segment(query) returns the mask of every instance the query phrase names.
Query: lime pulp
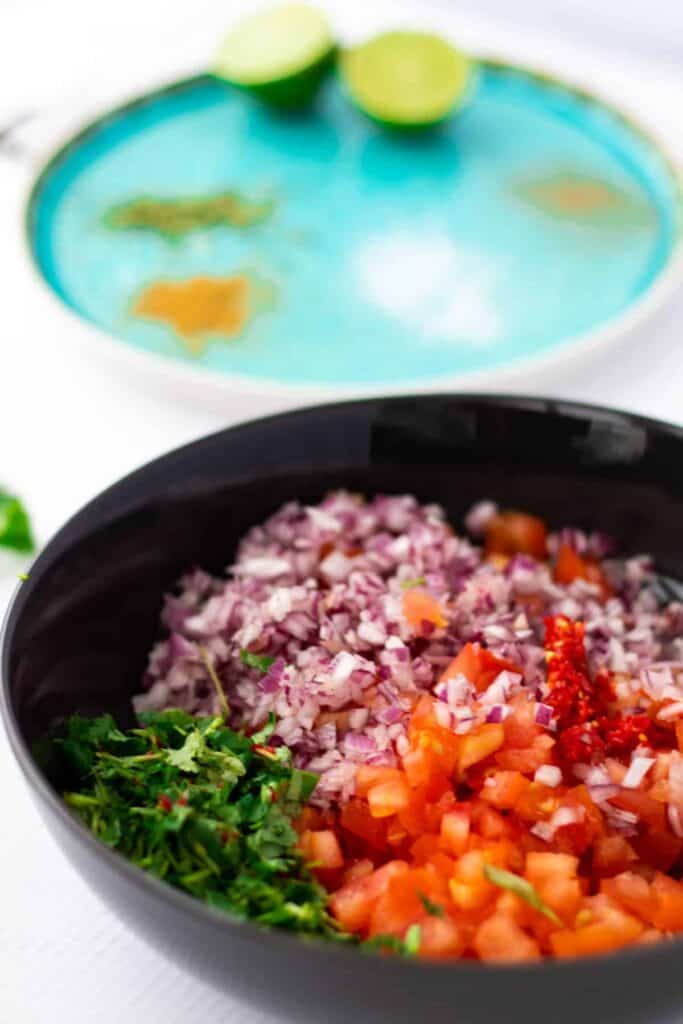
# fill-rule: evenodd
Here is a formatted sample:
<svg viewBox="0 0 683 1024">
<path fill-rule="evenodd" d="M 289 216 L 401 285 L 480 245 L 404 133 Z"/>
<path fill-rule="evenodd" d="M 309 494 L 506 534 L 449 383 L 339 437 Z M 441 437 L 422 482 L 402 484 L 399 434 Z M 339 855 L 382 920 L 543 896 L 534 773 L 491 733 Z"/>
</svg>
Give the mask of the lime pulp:
<svg viewBox="0 0 683 1024">
<path fill-rule="evenodd" d="M 225 40 L 217 56 L 214 66 L 214 74 L 234 85 L 250 90 L 265 100 L 276 104 L 293 105 L 308 100 L 331 61 L 335 46 L 328 21 L 323 13 L 305 4 L 293 4 L 256 13 L 239 22 Z"/>
<path fill-rule="evenodd" d="M 358 107 L 375 120 L 396 127 L 420 127 L 437 123 L 462 106 L 470 94 L 474 69 L 473 61 L 436 35 L 406 31 L 394 31 L 379 35 L 366 42 L 343 53 L 340 64 L 342 76 L 348 91 Z"/>
</svg>

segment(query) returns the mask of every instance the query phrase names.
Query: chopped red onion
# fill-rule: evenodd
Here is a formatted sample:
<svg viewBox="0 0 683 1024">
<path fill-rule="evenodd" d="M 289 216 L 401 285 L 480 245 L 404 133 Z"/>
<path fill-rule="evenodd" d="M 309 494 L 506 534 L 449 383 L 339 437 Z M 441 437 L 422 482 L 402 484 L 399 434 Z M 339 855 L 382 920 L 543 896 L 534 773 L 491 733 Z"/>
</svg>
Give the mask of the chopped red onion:
<svg viewBox="0 0 683 1024">
<path fill-rule="evenodd" d="M 668 803 L 667 808 L 667 812 L 668 820 L 672 830 L 677 837 L 683 838 L 683 824 L 681 812 L 680 812 L 678 807 Z"/>
<path fill-rule="evenodd" d="M 499 509 L 497 504 L 489 500 L 481 500 L 472 507 L 465 519 L 465 525 L 468 532 L 474 536 L 481 536 L 485 533 L 490 522 L 498 513 Z"/>
<path fill-rule="evenodd" d="M 658 712 L 657 717 L 659 720 L 666 721 L 672 720 L 680 717 L 683 713 L 683 700 L 679 700 L 666 705 Z"/>
<path fill-rule="evenodd" d="M 347 750 L 353 753 L 365 754 L 370 753 L 376 750 L 376 743 L 372 737 L 364 733 L 350 732 L 344 738 L 344 745 Z"/>
<path fill-rule="evenodd" d="M 392 725 L 400 721 L 405 713 L 399 704 L 394 704 L 381 710 L 378 714 L 378 719 L 383 723 L 387 725 Z"/>
<path fill-rule="evenodd" d="M 545 842 L 549 842 L 554 838 L 555 829 L 547 822 L 537 822 L 529 831 L 538 838 Z"/>
<path fill-rule="evenodd" d="M 512 710 L 509 706 L 501 704 L 496 704 L 491 707 L 486 717 L 486 722 L 498 724 L 503 722 L 508 717 Z"/>
<path fill-rule="evenodd" d="M 585 817 L 585 808 L 582 806 L 570 806 L 562 805 L 553 814 L 549 823 L 553 830 L 553 834 L 561 828 L 581 822 Z"/>
<path fill-rule="evenodd" d="M 448 706 L 442 703 L 434 704 L 434 713 L 438 724 L 444 728 L 449 729 L 451 726 L 451 712 Z"/>
<path fill-rule="evenodd" d="M 620 808 L 611 807 L 609 815 L 611 822 L 620 822 L 627 825 L 636 825 L 639 821 L 639 817 L 636 813 Z"/>
<path fill-rule="evenodd" d="M 352 730 L 360 730 L 366 725 L 369 716 L 369 712 L 367 708 L 355 708 L 349 714 L 349 724 Z"/>
<path fill-rule="evenodd" d="M 262 692 L 268 694 L 275 693 L 279 689 L 286 667 L 286 663 L 283 657 L 278 657 L 275 661 L 269 668 L 261 680 L 260 685 Z"/>
<path fill-rule="evenodd" d="M 558 766 L 546 764 L 539 767 L 536 771 L 534 777 L 535 781 L 543 785 L 553 788 L 557 787 L 562 781 L 562 771 Z"/>
<path fill-rule="evenodd" d="M 628 789 L 637 789 L 649 771 L 656 762 L 655 758 L 639 756 L 633 757 L 630 765 L 621 783 L 622 787 Z"/>
<path fill-rule="evenodd" d="M 592 800 L 599 806 L 602 806 L 615 797 L 619 795 L 621 787 L 615 784 L 607 783 L 587 787 Z"/>
<path fill-rule="evenodd" d="M 539 702 L 536 707 L 535 718 L 536 723 L 544 727 L 548 727 L 551 725 L 554 713 L 553 708 L 548 705 Z"/>
</svg>

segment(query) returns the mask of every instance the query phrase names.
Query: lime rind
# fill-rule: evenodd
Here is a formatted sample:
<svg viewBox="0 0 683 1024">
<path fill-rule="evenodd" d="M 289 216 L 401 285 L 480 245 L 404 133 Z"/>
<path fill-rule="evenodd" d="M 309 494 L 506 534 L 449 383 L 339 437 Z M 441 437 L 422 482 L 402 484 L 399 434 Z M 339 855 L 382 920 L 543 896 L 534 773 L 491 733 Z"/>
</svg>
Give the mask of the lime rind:
<svg viewBox="0 0 683 1024">
<path fill-rule="evenodd" d="M 215 76 L 235 86 L 247 90 L 264 101 L 283 106 L 295 106 L 311 98 L 333 61 L 335 44 L 328 21 L 323 13 L 305 4 L 294 4 L 256 13 L 240 22 L 226 38 L 217 56 L 213 69 Z"/>
<path fill-rule="evenodd" d="M 419 128 L 437 124 L 466 105 L 475 90 L 477 78 L 477 63 L 453 47 L 441 37 L 427 33 L 397 31 L 385 33 L 342 53 L 340 61 L 341 75 L 350 97 L 361 110 L 373 119 L 385 125 L 398 128 Z"/>
</svg>

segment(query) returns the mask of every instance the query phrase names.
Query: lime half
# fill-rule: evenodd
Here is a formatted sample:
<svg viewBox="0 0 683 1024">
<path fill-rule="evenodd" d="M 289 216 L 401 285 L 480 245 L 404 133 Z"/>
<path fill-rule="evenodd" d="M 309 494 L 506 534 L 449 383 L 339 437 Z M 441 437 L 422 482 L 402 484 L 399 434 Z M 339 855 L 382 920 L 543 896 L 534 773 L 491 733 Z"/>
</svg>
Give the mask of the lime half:
<svg viewBox="0 0 683 1024">
<path fill-rule="evenodd" d="M 474 66 L 473 61 L 436 35 L 407 31 L 395 31 L 379 35 L 359 46 L 344 52 L 341 58 L 341 72 L 349 93 L 358 106 L 373 119 L 394 127 L 422 127 L 437 123 L 461 106 L 468 97 L 473 79 Z"/>
<path fill-rule="evenodd" d="M 252 92 L 264 101 L 283 106 L 295 106 L 308 102 L 311 98 L 331 62 L 335 47 L 329 24 L 324 14 L 306 4 L 294 4 L 256 13 L 241 21 L 226 38 L 217 57 L 213 70 L 216 76 Z"/>
</svg>

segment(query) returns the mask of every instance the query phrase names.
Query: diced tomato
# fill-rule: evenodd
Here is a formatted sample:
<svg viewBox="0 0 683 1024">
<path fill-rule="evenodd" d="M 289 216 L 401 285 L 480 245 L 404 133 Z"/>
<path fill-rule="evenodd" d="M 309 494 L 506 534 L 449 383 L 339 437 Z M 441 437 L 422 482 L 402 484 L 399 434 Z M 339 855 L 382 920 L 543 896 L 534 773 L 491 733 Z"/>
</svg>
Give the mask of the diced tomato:
<svg viewBox="0 0 683 1024">
<path fill-rule="evenodd" d="M 384 849 L 386 845 L 386 827 L 384 822 L 374 817 L 371 813 L 367 802 L 357 798 L 353 798 L 343 807 L 340 816 L 340 823 L 343 829 L 362 839 L 375 849 L 380 850 Z"/>
<path fill-rule="evenodd" d="M 530 555 L 540 560 L 545 559 L 547 552 L 547 530 L 544 522 L 540 518 L 516 511 L 508 511 L 493 517 L 488 524 L 485 536 L 485 548 L 487 553 L 510 555 L 521 553 Z"/>
<path fill-rule="evenodd" d="M 442 852 L 438 852 L 433 854 L 429 861 L 429 865 L 447 882 L 452 879 L 455 873 L 457 862 L 453 858 Z"/>
<path fill-rule="evenodd" d="M 617 835 L 610 835 L 597 838 L 593 846 L 592 870 L 599 877 L 613 876 L 625 871 L 638 857 L 630 843 L 624 837 Z"/>
<path fill-rule="evenodd" d="M 484 867 L 489 861 L 482 850 L 473 850 L 464 854 L 457 862 L 455 872 L 455 877 L 451 879 L 449 886 L 451 898 L 457 907 L 466 912 L 480 909 L 488 903 L 492 902 L 496 892 L 495 888 L 489 883 L 484 874 Z"/>
<path fill-rule="evenodd" d="M 662 931 L 673 932 L 683 932 L 683 885 L 659 871 L 651 884 L 651 891 L 655 904 L 651 919 L 654 926 Z"/>
<path fill-rule="evenodd" d="M 679 752 L 683 753 L 683 721 L 678 721 L 675 728 L 677 745 Z"/>
<path fill-rule="evenodd" d="M 420 633 L 423 629 L 423 623 L 428 623 L 438 628 L 444 628 L 448 625 L 448 621 L 439 602 L 424 590 L 412 588 L 406 591 L 403 596 L 403 614 L 410 625 Z"/>
<path fill-rule="evenodd" d="M 438 833 L 441 827 L 441 823 L 444 815 L 457 808 L 458 801 L 451 785 L 435 802 L 428 804 L 426 815 L 428 828 L 431 832 Z"/>
<path fill-rule="evenodd" d="M 410 848 L 411 855 L 415 863 L 420 866 L 432 861 L 433 857 L 441 850 L 441 844 L 438 836 L 431 834 L 422 835 L 414 841 Z"/>
<path fill-rule="evenodd" d="M 452 775 L 458 762 L 461 743 L 460 738 L 451 731 L 434 724 L 411 733 L 411 747 L 402 760 L 405 773 L 411 786 L 426 785 L 438 778 Z"/>
<path fill-rule="evenodd" d="M 665 806 L 652 798 L 649 794 L 641 790 L 622 789 L 610 802 L 620 808 L 634 814 L 653 832 L 666 832 L 668 829 Z"/>
<path fill-rule="evenodd" d="M 536 737 L 540 735 L 543 730 L 536 722 L 536 702 L 529 700 L 526 695 L 520 695 L 511 701 L 512 712 L 505 721 L 504 726 L 506 745 L 508 747 L 524 749 L 531 746 Z"/>
<path fill-rule="evenodd" d="M 355 792 L 360 797 L 366 797 L 370 789 L 377 784 L 402 779 L 402 773 L 397 769 L 377 766 L 365 765 L 359 765 L 356 770 L 355 781 Z"/>
<path fill-rule="evenodd" d="M 375 904 L 381 894 L 385 891 L 392 879 L 408 873 L 409 867 L 404 861 L 391 861 L 367 876 L 347 883 L 333 893 L 330 899 L 330 907 L 334 916 L 347 931 L 354 932 L 361 932 L 367 927 Z"/>
<path fill-rule="evenodd" d="M 562 958 L 594 954 L 616 950 L 636 941 L 643 931 L 643 925 L 638 919 L 611 904 L 606 895 L 602 894 L 584 901 L 587 921 L 574 931 L 567 929 L 554 932 L 550 935 L 550 944 L 555 955 Z"/>
<path fill-rule="evenodd" d="M 528 748 L 518 748 L 508 747 L 496 754 L 496 762 L 505 770 L 518 772 L 524 774 L 534 774 L 538 768 L 552 761 L 552 751 L 556 741 L 549 734 L 541 734 L 536 736 Z"/>
<path fill-rule="evenodd" d="M 608 896 L 612 903 L 622 906 L 626 910 L 648 923 L 652 922 L 656 904 L 656 900 L 652 893 L 650 884 L 640 875 L 630 871 L 626 871 L 612 878 L 605 879 L 601 882 L 600 891 Z"/>
<path fill-rule="evenodd" d="M 399 778 L 377 783 L 370 788 L 367 797 L 371 815 L 375 818 L 386 818 L 405 810 L 409 805 L 411 794 L 407 781 L 402 775 Z"/>
<path fill-rule="evenodd" d="M 519 667 L 513 663 L 498 657 L 486 648 L 477 643 L 467 643 L 456 657 L 447 667 L 440 677 L 440 681 L 446 681 L 462 674 L 475 688 L 479 692 L 485 691 L 502 671 L 520 673 Z"/>
<path fill-rule="evenodd" d="M 577 874 L 579 863 L 578 858 L 564 853 L 531 853 L 526 856 L 525 876 L 536 889 L 542 900 L 563 919 L 567 921 L 573 920 L 579 908 L 583 893 Z"/>
<path fill-rule="evenodd" d="M 600 589 L 601 597 L 605 600 L 611 595 L 612 591 L 599 565 L 595 562 L 581 557 L 573 548 L 566 544 L 561 544 L 558 553 L 554 571 L 554 579 L 561 584 L 568 584 L 577 579 L 582 579 L 597 584 Z"/>
<path fill-rule="evenodd" d="M 459 770 L 462 775 L 472 766 L 485 759 L 499 749 L 504 743 L 504 730 L 501 724 L 490 723 L 482 726 L 462 738 L 459 762 Z"/>
<path fill-rule="evenodd" d="M 299 848 L 307 861 L 316 867 L 327 870 L 341 868 L 344 863 L 344 857 L 335 832 L 331 830 L 305 831 L 301 836 L 299 842 Z"/>
<path fill-rule="evenodd" d="M 497 771 L 486 779 L 480 794 L 481 798 L 499 809 L 512 810 L 531 784 L 519 771 Z"/>
<path fill-rule="evenodd" d="M 425 900 L 438 904 L 447 899 L 447 891 L 444 883 L 435 872 L 426 867 L 414 869 L 392 880 L 378 899 L 372 913 L 369 930 L 370 935 L 386 934 L 402 936 L 412 924 L 420 923 L 428 915 Z"/>
<path fill-rule="evenodd" d="M 423 918 L 421 924 L 420 955 L 432 959 L 449 959 L 461 956 L 465 947 L 465 938 L 461 929 L 453 919 L 447 917 L 430 916 Z"/>
<path fill-rule="evenodd" d="M 321 830 L 333 823 L 330 815 L 311 807 L 305 806 L 294 823 L 294 826 L 298 832 Z"/>
<path fill-rule="evenodd" d="M 532 852 L 526 856 L 525 875 L 530 882 L 535 885 L 542 884 L 549 879 L 559 877 L 577 878 L 579 863 L 579 858 L 563 853 L 539 852 Z"/>
<path fill-rule="evenodd" d="M 343 879 L 345 884 L 369 876 L 374 870 L 374 865 L 372 861 L 366 858 L 354 862 L 345 870 Z"/>
<path fill-rule="evenodd" d="M 441 772 L 439 759 L 435 751 L 426 746 L 417 744 L 408 751 L 402 758 L 403 769 L 408 782 L 411 787 L 417 787 L 428 783 L 433 777 Z"/>
<path fill-rule="evenodd" d="M 473 806 L 472 819 L 477 831 L 483 838 L 497 840 L 507 837 L 508 833 L 508 827 L 506 819 L 495 809 L 478 800 Z"/>
<path fill-rule="evenodd" d="M 437 758 L 442 772 L 450 776 L 457 766 L 459 758 L 461 739 L 450 730 L 438 726 L 422 731 L 418 738 L 418 746 L 433 751 Z"/>
<path fill-rule="evenodd" d="M 408 839 L 410 834 L 403 825 L 398 817 L 393 817 L 385 820 L 387 821 L 387 844 L 392 848 L 395 856 L 399 856 L 399 852 L 397 848 L 405 844 Z"/>
<path fill-rule="evenodd" d="M 652 867 L 664 872 L 670 871 L 683 855 L 683 841 L 668 831 L 649 831 L 630 839 L 631 844 L 641 860 Z"/>
<path fill-rule="evenodd" d="M 533 781 L 521 795 L 515 806 L 515 812 L 523 821 L 534 824 L 550 817 L 559 806 L 560 800 L 557 792 L 553 789 Z"/>
<path fill-rule="evenodd" d="M 441 842 L 446 850 L 456 855 L 460 855 L 466 852 L 470 828 L 470 816 L 465 808 L 458 808 L 444 815 L 441 822 Z"/>
<path fill-rule="evenodd" d="M 417 737 L 423 729 L 437 726 L 438 722 L 435 715 L 435 700 L 431 697 L 427 695 L 423 695 L 419 699 L 412 712 L 409 724 L 409 734 L 411 741 Z"/>
<path fill-rule="evenodd" d="M 474 938 L 474 948 L 481 960 L 488 962 L 518 962 L 539 960 L 541 955 L 538 942 L 530 936 L 510 917 L 497 913 L 480 923 Z"/>
<path fill-rule="evenodd" d="M 409 803 L 397 814 L 402 827 L 406 830 L 407 834 L 413 837 L 425 834 L 428 830 L 427 814 L 428 806 L 424 794 L 424 787 L 419 787 L 410 793 Z"/>
</svg>

